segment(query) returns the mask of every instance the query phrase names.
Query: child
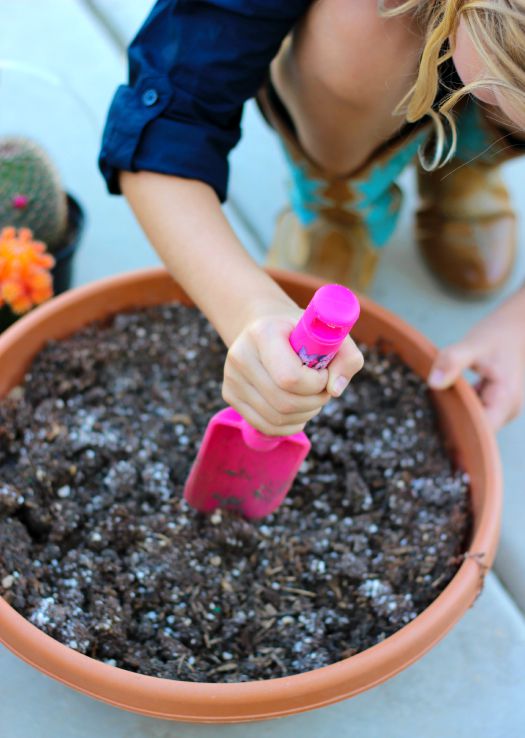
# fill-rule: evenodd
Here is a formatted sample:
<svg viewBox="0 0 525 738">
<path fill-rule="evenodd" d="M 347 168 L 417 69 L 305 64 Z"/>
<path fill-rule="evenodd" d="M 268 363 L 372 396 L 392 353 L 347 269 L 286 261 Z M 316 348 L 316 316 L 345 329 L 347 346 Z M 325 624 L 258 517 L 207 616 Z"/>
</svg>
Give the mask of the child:
<svg viewBox="0 0 525 738">
<path fill-rule="evenodd" d="M 332 397 L 339 396 L 362 364 L 361 354 L 349 338 L 329 369 L 318 372 L 302 366 L 288 344 L 288 334 L 302 312 L 248 256 L 223 215 L 219 204 L 226 198 L 227 154 L 239 139 L 243 101 L 257 94 L 262 112 L 281 135 L 293 174 L 292 209 L 281 218 L 269 260 L 273 263 L 316 273 L 361 289 L 372 279 L 380 248 L 392 231 L 401 197 L 394 179 L 419 150 L 422 205 L 418 218 L 420 249 L 434 272 L 451 286 L 477 296 L 498 289 L 511 271 L 515 249 L 514 215 L 496 169 L 499 163 L 525 149 L 525 7 L 523 0 L 410 0 L 377 8 L 377 0 L 218 0 L 178 2 L 159 1 L 130 47 L 130 83 L 118 89 L 108 116 L 100 162 L 111 193 L 124 192 L 146 234 L 171 273 L 213 323 L 229 349 L 224 370 L 223 398 L 260 431 L 277 435 L 295 433 Z M 471 368 L 480 375 L 478 392 L 495 429 L 516 415 L 521 407 L 525 372 L 524 287 L 456 344 L 439 353 L 428 381 L 436 390 L 450 386 L 464 369 Z"/>
</svg>

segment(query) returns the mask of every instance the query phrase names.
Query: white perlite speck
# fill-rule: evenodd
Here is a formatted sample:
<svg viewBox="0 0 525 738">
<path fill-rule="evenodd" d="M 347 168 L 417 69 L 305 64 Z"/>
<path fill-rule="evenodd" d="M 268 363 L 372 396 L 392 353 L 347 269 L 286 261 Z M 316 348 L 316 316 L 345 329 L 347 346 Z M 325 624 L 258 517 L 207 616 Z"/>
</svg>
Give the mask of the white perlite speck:
<svg viewBox="0 0 525 738">
<path fill-rule="evenodd" d="M 375 597 L 389 593 L 389 588 L 382 582 L 378 579 L 368 579 L 361 583 L 358 589 L 359 592 L 366 597 L 375 598 Z"/>
<path fill-rule="evenodd" d="M 71 492 L 71 487 L 68 485 L 64 485 L 57 490 L 57 496 L 61 498 L 68 498 Z"/>
<path fill-rule="evenodd" d="M 31 615 L 29 619 L 34 624 L 41 627 L 49 623 L 49 608 L 55 604 L 53 597 L 48 597 L 42 599 L 38 608 Z"/>
<path fill-rule="evenodd" d="M 8 589 L 13 585 L 15 579 L 13 575 L 8 575 L 3 578 L 1 583 L 3 588 Z"/>
</svg>

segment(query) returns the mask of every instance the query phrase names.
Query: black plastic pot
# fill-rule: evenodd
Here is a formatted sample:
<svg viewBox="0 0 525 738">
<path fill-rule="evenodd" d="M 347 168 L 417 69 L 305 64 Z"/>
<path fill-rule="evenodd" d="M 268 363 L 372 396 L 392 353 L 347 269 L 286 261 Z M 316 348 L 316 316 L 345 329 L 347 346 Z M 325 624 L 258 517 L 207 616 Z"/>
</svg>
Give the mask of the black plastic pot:
<svg viewBox="0 0 525 738">
<path fill-rule="evenodd" d="M 82 233 L 84 228 L 85 218 L 84 213 L 80 205 L 72 196 L 68 194 L 68 224 L 66 233 L 62 247 L 54 250 L 55 264 L 51 272 L 53 279 L 53 287 L 55 296 L 67 290 L 71 285 L 73 270 L 73 257 L 80 243 Z"/>
<path fill-rule="evenodd" d="M 80 244 L 85 222 L 84 212 L 77 200 L 68 194 L 67 198 L 68 206 L 68 221 L 66 233 L 59 248 L 54 250 L 55 265 L 51 271 L 54 295 L 60 294 L 70 288 L 72 280 L 74 256 Z M 0 333 L 17 320 L 19 316 L 14 315 L 8 307 L 4 306 L 0 309 Z"/>
</svg>

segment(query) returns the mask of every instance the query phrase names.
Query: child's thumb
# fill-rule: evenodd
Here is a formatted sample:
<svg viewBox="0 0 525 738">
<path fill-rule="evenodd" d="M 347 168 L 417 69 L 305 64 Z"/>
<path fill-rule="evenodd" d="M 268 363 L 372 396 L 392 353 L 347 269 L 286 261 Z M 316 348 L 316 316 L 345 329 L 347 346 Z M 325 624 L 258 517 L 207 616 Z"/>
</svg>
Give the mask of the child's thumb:
<svg viewBox="0 0 525 738">
<path fill-rule="evenodd" d="M 468 342 L 464 341 L 450 346 L 440 351 L 433 364 L 427 380 L 430 387 L 436 390 L 447 389 L 461 376 L 462 372 L 470 366 L 473 360 L 473 350 Z"/>
<path fill-rule="evenodd" d="M 363 366 L 364 360 L 362 354 L 350 337 L 345 339 L 336 356 L 328 366 L 328 380 L 326 388 L 327 392 L 333 397 L 339 397 L 343 392 L 355 374 L 360 371 Z"/>
</svg>

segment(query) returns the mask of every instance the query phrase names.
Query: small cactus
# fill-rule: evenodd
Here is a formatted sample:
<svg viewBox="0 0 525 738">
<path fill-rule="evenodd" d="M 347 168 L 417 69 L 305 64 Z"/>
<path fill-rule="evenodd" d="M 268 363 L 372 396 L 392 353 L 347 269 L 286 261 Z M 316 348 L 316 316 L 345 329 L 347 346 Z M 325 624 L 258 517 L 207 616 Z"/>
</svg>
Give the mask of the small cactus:
<svg viewBox="0 0 525 738">
<path fill-rule="evenodd" d="M 17 228 L 23 227 L 31 230 L 35 238 L 45 243 L 49 252 L 56 251 L 65 233 L 67 225 L 67 199 L 55 167 L 43 149 L 30 139 L 19 137 L 0 137 L 0 229 L 11 226 Z"/>
</svg>

